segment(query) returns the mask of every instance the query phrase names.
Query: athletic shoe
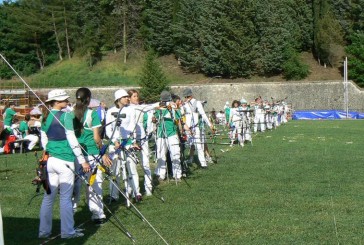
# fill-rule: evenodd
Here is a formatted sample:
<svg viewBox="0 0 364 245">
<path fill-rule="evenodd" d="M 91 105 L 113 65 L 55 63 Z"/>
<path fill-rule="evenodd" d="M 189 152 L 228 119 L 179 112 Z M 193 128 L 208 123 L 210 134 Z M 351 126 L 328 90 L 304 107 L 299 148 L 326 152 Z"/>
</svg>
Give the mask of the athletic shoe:
<svg viewBox="0 0 364 245">
<path fill-rule="evenodd" d="M 74 234 L 68 235 L 62 235 L 61 238 L 64 239 L 70 239 L 74 238 L 83 237 L 84 235 L 83 233 L 79 232 L 75 232 Z"/>
<path fill-rule="evenodd" d="M 141 194 L 137 194 L 136 198 L 135 196 L 135 201 L 137 202 L 141 202 L 142 200 L 142 195 Z"/>
<path fill-rule="evenodd" d="M 42 239 L 46 239 L 50 237 L 52 235 L 49 233 L 45 234 L 39 234 L 38 238 Z"/>
<path fill-rule="evenodd" d="M 93 219 L 93 221 L 96 225 L 100 225 L 105 223 L 106 221 L 106 219 L 105 218 L 101 218 L 99 219 Z"/>
<path fill-rule="evenodd" d="M 109 203 L 117 202 L 118 200 L 118 199 L 111 197 L 109 197 L 108 200 Z"/>
<path fill-rule="evenodd" d="M 147 196 L 152 196 L 152 194 L 151 189 L 150 191 L 147 187 L 145 194 Z"/>
<path fill-rule="evenodd" d="M 242 143 L 239 145 L 243 148 L 244 147 L 244 143 Z"/>
<path fill-rule="evenodd" d="M 201 166 L 202 167 L 200 168 L 205 170 L 209 167 L 207 166 Z"/>
</svg>

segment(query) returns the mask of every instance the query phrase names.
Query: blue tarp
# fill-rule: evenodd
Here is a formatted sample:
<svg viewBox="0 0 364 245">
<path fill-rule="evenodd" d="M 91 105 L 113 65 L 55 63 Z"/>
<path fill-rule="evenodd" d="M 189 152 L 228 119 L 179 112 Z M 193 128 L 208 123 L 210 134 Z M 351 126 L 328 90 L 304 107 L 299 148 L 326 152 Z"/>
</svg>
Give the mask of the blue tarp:
<svg viewBox="0 0 364 245">
<path fill-rule="evenodd" d="M 346 113 L 345 111 L 335 110 L 317 110 L 313 111 L 295 111 L 293 114 L 292 119 L 295 120 L 310 120 L 329 119 L 345 119 L 346 117 Z M 364 113 L 356 112 L 349 112 L 348 114 L 348 118 L 355 119 L 364 119 Z"/>
</svg>

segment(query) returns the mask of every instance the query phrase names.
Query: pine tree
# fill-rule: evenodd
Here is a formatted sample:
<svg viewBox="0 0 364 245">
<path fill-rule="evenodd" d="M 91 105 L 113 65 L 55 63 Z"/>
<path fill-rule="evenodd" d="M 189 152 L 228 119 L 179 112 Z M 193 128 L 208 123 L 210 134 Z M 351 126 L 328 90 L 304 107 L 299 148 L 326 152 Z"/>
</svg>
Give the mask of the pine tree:
<svg viewBox="0 0 364 245">
<path fill-rule="evenodd" d="M 314 53 L 320 62 L 326 65 L 336 66 L 340 57 L 343 53 L 343 49 L 344 41 L 343 36 L 344 36 L 342 28 L 339 22 L 336 18 L 332 11 L 331 5 L 328 0 L 314 0 L 313 10 L 314 14 Z"/>
<path fill-rule="evenodd" d="M 145 2 L 145 10 L 143 14 L 143 21 L 142 34 L 144 38 L 144 43 L 146 48 L 154 50 L 160 55 L 170 54 L 173 50 L 174 46 L 173 33 L 174 7 L 173 1 L 169 0 L 150 0 Z"/>
<path fill-rule="evenodd" d="M 351 42 L 351 43 L 346 49 L 347 53 L 349 54 L 348 61 L 348 67 L 349 73 L 348 71 L 349 79 L 355 80 L 358 84 L 359 86 L 364 87 L 364 31 L 363 31 L 352 34 L 350 38 Z"/>
<path fill-rule="evenodd" d="M 156 56 L 153 51 L 149 51 L 145 59 L 145 63 L 144 63 L 140 77 L 138 82 L 141 87 L 140 93 L 142 98 L 147 102 L 154 102 L 159 100 L 160 93 L 164 90 L 168 89 L 169 82 L 164 73 L 160 65 L 156 60 Z"/>
<path fill-rule="evenodd" d="M 80 0 L 77 5 L 78 9 L 78 20 L 80 28 L 80 37 L 78 41 L 78 48 L 81 54 L 87 57 L 89 67 L 91 67 L 97 62 L 101 59 L 101 48 L 102 44 L 101 27 L 103 23 L 102 7 L 100 2 L 96 1 Z"/>
</svg>

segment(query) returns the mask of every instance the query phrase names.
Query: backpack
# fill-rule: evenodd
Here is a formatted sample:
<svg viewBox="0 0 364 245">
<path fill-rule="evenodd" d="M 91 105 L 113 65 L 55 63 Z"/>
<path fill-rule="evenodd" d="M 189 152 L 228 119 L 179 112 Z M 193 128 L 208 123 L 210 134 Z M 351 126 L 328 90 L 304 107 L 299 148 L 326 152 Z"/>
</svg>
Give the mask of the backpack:
<svg viewBox="0 0 364 245">
<path fill-rule="evenodd" d="M 12 149 L 11 143 L 15 142 L 16 140 L 16 136 L 12 135 L 9 135 L 7 139 L 4 146 L 4 154 L 8 154 L 11 153 Z"/>
</svg>

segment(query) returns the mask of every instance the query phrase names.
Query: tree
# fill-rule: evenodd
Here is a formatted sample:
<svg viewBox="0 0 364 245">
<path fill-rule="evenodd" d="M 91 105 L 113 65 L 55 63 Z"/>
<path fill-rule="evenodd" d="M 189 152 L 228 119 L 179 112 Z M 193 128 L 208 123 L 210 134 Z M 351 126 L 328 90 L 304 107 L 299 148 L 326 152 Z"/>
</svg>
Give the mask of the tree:
<svg viewBox="0 0 364 245">
<path fill-rule="evenodd" d="M 349 54 L 348 61 L 348 67 L 349 73 L 348 71 L 349 78 L 354 80 L 362 87 L 364 87 L 364 32 L 362 31 L 363 32 L 358 32 L 351 35 L 350 40 L 351 40 L 351 44 L 346 48 L 347 53 Z"/>
<path fill-rule="evenodd" d="M 100 2 L 96 1 L 80 0 L 77 6 L 78 25 L 80 26 L 80 37 L 78 41 L 77 46 L 81 54 L 86 56 L 88 60 L 89 67 L 91 67 L 97 62 L 101 59 L 101 48 L 102 44 L 101 27 L 103 23 L 103 10 Z"/>
<path fill-rule="evenodd" d="M 334 66 L 338 66 L 338 61 L 343 52 L 344 39 L 343 38 L 344 35 L 341 26 L 339 22 L 334 15 L 332 11 L 331 6 L 327 0 L 314 0 L 313 10 L 314 12 L 314 53 L 320 62 Z"/>
<path fill-rule="evenodd" d="M 173 50 L 174 46 L 173 33 L 174 9 L 175 9 L 174 2 L 170 0 L 161 0 L 157 1 L 153 0 L 148 0 L 145 4 L 145 10 L 143 13 L 143 24 L 141 32 L 144 38 L 144 42 L 146 49 L 153 49 L 160 55 L 170 54 Z"/>
<path fill-rule="evenodd" d="M 153 51 L 149 51 L 145 59 L 145 60 L 138 83 L 141 88 L 140 93 L 142 98 L 147 102 L 154 102 L 159 100 L 160 93 L 164 90 L 168 89 L 169 80 L 166 77 L 160 65 L 156 60 L 156 55 Z"/>
</svg>

